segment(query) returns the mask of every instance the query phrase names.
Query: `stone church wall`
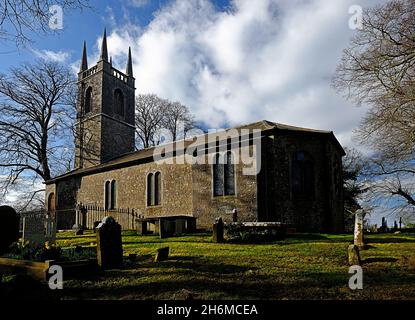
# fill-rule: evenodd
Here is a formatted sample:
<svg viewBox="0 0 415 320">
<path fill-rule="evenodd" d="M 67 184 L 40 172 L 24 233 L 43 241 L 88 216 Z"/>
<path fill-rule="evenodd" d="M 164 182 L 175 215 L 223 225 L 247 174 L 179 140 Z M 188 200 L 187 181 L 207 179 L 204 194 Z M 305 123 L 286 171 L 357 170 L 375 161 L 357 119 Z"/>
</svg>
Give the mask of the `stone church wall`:
<svg viewBox="0 0 415 320">
<path fill-rule="evenodd" d="M 158 165 L 154 163 L 146 163 L 138 165 L 123 168 L 82 177 L 80 188 L 78 192 L 78 201 L 87 204 L 93 204 L 104 207 L 104 185 L 107 180 L 117 180 L 117 207 L 124 208 L 139 209 L 140 213 L 147 217 L 181 215 L 192 215 L 192 203 L 191 166 L 185 164 L 181 165 L 167 164 Z M 151 172 L 157 171 L 161 171 L 161 205 L 155 206 L 147 207 L 146 202 L 147 193 L 146 188 L 147 175 Z"/>
</svg>

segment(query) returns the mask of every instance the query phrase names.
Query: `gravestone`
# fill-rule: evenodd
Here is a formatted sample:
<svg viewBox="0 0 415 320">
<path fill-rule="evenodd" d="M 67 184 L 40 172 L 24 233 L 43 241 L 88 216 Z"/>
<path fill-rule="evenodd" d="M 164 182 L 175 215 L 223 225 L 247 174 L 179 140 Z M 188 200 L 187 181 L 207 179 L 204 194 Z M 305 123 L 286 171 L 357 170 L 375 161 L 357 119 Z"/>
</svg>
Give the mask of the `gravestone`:
<svg viewBox="0 0 415 320">
<path fill-rule="evenodd" d="M 360 249 L 364 248 L 364 244 L 363 225 L 363 210 L 359 209 L 360 210 L 356 210 L 355 216 L 355 220 L 354 239 L 354 245 L 358 246 L 359 250 Z"/>
<path fill-rule="evenodd" d="M 10 245 L 15 242 L 19 239 L 19 228 L 20 220 L 19 216 L 13 208 L 8 206 L 0 206 L 0 254 L 6 253 Z"/>
<path fill-rule="evenodd" d="M 168 259 L 169 251 L 169 247 L 165 247 L 157 249 L 157 254 L 156 252 L 155 260 L 153 261 L 158 262 L 163 261 Z"/>
<path fill-rule="evenodd" d="M 213 225 L 213 242 L 217 243 L 221 243 L 224 242 L 224 224 L 222 220 L 222 218 L 217 218 L 214 224 Z"/>
<path fill-rule="evenodd" d="M 112 268 L 117 268 L 121 267 L 122 263 L 123 253 L 122 247 L 121 228 L 120 224 L 117 223 L 113 217 L 107 215 L 102 221 L 96 228 L 97 250 L 97 254 L 98 264 L 101 268 L 105 269 Z"/>
<path fill-rule="evenodd" d="M 46 233 L 45 238 L 46 236 L 46 241 L 50 241 L 48 242 L 53 243 L 56 241 L 56 223 L 53 218 L 49 215 L 47 215 L 45 225 L 46 223 Z"/>
<path fill-rule="evenodd" d="M 359 250 L 358 246 L 354 245 L 349 245 L 348 250 L 348 261 L 350 266 L 355 265 L 361 265 L 361 262 Z"/>
<path fill-rule="evenodd" d="M 46 240 L 45 230 L 46 218 L 45 214 L 41 213 L 42 214 L 36 213 L 31 213 L 29 214 L 25 214 L 23 218 L 23 237 L 22 235 L 23 240 L 38 244 L 43 244 Z"/>
<path fill-rule="evenodd" d="M 237 222 L 238 220 L 238 213 L 236 208 L 235 207 L 232 211 L 232 220 L 233 222 Z"/>
</svg>

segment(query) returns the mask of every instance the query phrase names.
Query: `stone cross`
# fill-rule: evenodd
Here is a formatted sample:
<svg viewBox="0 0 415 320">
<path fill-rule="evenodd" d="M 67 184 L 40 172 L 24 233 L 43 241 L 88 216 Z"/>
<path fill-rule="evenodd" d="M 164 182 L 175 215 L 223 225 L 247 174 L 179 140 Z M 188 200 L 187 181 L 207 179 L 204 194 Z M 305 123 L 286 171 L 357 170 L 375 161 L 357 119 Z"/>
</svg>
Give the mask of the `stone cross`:
<svg viewBox="0 0 415 320">
<path fill-rule="evenodd" d="M 107 216 L 101 222 L 96 229 L 97 249 L 97 254 L 98 264 L 101 268 L 105 269 L 114 268 L 119 268 L 122 264 L 123 254 L 121 232 L 121 226 L 117 223 L 113 217 Z"/>
<path fill-rule="evenodd" d="M 354 245 L 356 245 L 359 249 L 364 248 L 364 244 L 363 225 L 363 211 L 362 209 L 358 209 L 355 213 L 355 219 L 354 238 Z"/>
</svg>

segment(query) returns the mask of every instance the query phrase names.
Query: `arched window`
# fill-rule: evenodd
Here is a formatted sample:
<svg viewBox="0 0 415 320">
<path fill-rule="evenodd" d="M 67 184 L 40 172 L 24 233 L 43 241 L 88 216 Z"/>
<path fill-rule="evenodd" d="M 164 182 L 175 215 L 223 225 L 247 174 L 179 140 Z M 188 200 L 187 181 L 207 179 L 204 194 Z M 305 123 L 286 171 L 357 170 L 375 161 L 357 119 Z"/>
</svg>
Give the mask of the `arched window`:
<svg viewBox="0 0 415 320">
<path fill-rule="evenodd" d="M 294 196 L 303 196 L 314 197 L 314 187 L 315 183 L 314 170 L 314 163 L 310 155 L 302 151 L 300 151 L 295 153 L 292 162 L 292 192 Z"/>
<path fill-rule="evenodd" d="M 115 209 L 117 206 L 117 183 L 114 179 L 112 182 L 111 180 L 111 194 L 110 209 Z"/>
<path fill-rule="evenodd" d="M 234 158 L 232 152 L 228 151 L 227 153 L 222 156 L 219 154 L 215 154 L 214 159 L 213 168 L 213 192 L 214 196 L 220 196 L 235 195 L 235 177 Z"/>
<path fill-rule="evenodd" d="M 153 189 L 154 187 L 154 177 L 153 173 L 149 173 L 147 177 L 147 206 L 151 206 L 154 205 Z"/>
<path fill-rule="evenodd" d="M 56 209 L 56 203 L 55 192 L 54 194 L 53 192 L 49 194 L 48 199 L 48 212 L 54 212 Z"/>
<path fill-rule="evenodd" d="M 85 114 L 91 112 L 92 108 L 92 87 L 88 87 L 85 94 L 84 109 Z"/>
<path fill-rule="evenodd" d="M 224 187 L 223 182 L 223 164 L 221 164 L 221 158 L 219 154 L 215 154 L 214 158 L 213 169 L 213 190 L 214 196 L 222 196 L 223 194 Z"/>
<path fill-rule="evenodd" d="M 155 174 L 155 178 L 154 197 L 154 205 L 160 205 L 161 201 L 161 174 L 160 172 L 156 172 Z"/>
<path fill-rule="evenodd" d="M 120 89 L 116 89 L 114 92 L 114 109 L 115 113 L 121 116 L 124 116 L 124 96 L 121 90 Z"/>
<path fill-rule="evenodd" d="M 226 162 L 224 165 L 224 187 L 225 185 L 224 191 L 225 195 L 235 195 L 235 181 L 234 158 L 232 152 L 228 151 L 226 154 Z"/>
<path fill-rule="evenodd" d="M 147 206 L 156 206 L 161 204 L 161 173 L 159 172 L 155 172 L 157 173 L 152 173 L 148 174 L 147 179 Z"/>
<path fill-rule="evenodd" d="M 105 199 L 104 200 L 104 204 L 105 210 L 109 210 L 111 202 L 110 203 L 111 195 L 111 185 L 110 181 L 106 181 L 105 184 L 105 188 L 104 195 Z"/>
</svg>

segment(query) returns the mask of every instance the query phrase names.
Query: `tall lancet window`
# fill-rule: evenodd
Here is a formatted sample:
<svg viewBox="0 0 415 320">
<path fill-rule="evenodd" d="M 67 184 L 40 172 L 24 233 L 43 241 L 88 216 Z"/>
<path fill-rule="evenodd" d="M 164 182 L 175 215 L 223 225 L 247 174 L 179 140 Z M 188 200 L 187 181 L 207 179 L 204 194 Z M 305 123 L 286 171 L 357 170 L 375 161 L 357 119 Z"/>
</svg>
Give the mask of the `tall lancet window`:
<svg viewBox="0 0 415 320">
<path fill-rule="evenodd" d="M 88 87 L 87 91 L 86 89 L 84 104 L 84 113 L 86 114 L 90 112 L 91 112 L 92 108 L 92 87 Z"/>
<path fill-rule="evenodd" d="M 214 162 L 212 167 L 213 173 L 213 196 L 226 196 L 235 195 L 235 171 L 234 158 L 232 153 L 233 152 L 229 151 L 223 155 L 215 154 L 214 158 Z"/>
<path fill-rule="evenodd" d="M 114 109 L 115 113 L 121 116 L 124 116 L 124 96 L 121 90 L 120 89 L 116 89 L 114 92 Z"/>
<path fill-rule="evenodd" d="M 112 182 L 111 180 L 111 196 L 110 209 L 115 209 L 117 206 L 117 183 L 114 179 Z"/>
<path fill-rule="evenodd" d="M 106 181 L 105 183 L 105 187 L 104 196 L 105 198 L 104 202 L 105 210 L 109 210 L 110 208 L 111 190 L 110 185 L 111 185 L 110 181 Z"/>
<path fill-rule="evenodd" d="M 225 195 L 235 195 L 235 175 L 234 162 L 234 158 L 232 152 L 228 151 L 226 154 L 226 162 L 224 165 L 224 187 L 225 185 L 224 191 Z"/>
<path fill-rule="evenodd" d="M 311 156 L 303 151 L 300 151 L 295 153 L 293 158 L 291 167 L 292 185 L 292 195 L 297 196 L 314 197 L 315 184 L 314 162 Z"/>
<path fill-rule="evenodd" d="M 157 172 L 153 173 L 149 173 L 147 177 L 147 206 L 157 206 L 161 205 L 161 183 L 162 185 L 161 176 L 161 172 Z"/>
</svg>

